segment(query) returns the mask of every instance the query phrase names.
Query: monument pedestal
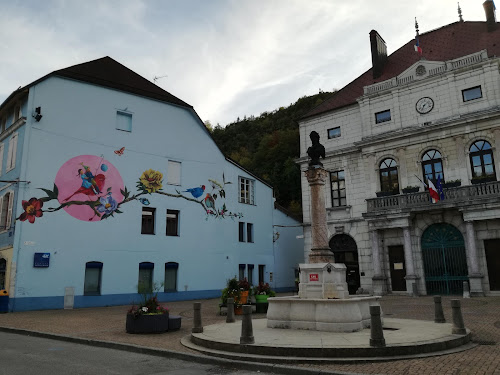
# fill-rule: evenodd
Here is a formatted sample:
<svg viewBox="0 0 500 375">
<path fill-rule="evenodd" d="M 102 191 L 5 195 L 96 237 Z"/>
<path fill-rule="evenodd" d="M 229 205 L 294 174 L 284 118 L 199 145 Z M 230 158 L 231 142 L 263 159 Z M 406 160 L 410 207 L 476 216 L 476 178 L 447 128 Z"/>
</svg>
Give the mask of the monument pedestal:
<svg viewBox="0 0 500 375">
<path fill-rule="evenodd" d="M 348 287 L 346 281 L 346 266 L 341 263 L 326 263 L 300 264 L 299 287 L 299 298 L 308 299 L 342 299 L 349 298 Z"/>
</svg>

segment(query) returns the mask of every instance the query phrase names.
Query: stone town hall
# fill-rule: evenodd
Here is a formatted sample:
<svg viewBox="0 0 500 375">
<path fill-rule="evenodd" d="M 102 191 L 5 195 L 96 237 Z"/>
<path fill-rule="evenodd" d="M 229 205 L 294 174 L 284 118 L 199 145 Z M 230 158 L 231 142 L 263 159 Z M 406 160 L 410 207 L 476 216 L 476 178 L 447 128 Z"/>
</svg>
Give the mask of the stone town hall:
<svg viewBox="0 0 500 375">
<path fill-rule="evenodd" d="M 369 33 L 373 66 L 306 115 L 300 120 L 301 156 L 299 160 L 302 170 L 307 169 L 307 151 L 310 131 L 317 130 L 326 149 L 324 167 L 329 173 L 325 196 L 330 245 L 337 261 L 347 264 L 347 279 L 351 294 L 360 287 L 376 294 L 395 293 L 411 293 L 416 282 L 419 294 L 462 294 L 463 282 L 468 280 L 472 296 L 500 294 L 500 183 L 499 179 L 500 163 L 500 26 L 496 20 L 493 0 L 483 2 L 487 22 L 464 22 L 459 8 L 459 21 L 418 35 L 387 57 L 385 40 L 374 29 Z M 311 245 L 309 186 L 304 175 L 302 181 L 305 233 L 305 256 L 309 252 Z M 432 204 L 428 191 L 419 180 L 443 186 L 441 200 Z"/>
</svg>

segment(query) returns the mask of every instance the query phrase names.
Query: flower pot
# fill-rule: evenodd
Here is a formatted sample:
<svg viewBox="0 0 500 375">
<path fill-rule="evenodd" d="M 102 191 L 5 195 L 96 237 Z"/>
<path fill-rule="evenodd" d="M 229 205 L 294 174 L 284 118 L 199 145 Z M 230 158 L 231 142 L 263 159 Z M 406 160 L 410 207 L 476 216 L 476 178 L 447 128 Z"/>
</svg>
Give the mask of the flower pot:
<svg viewBox="0 0 500 375">
<path fill-rule="evenodd" d="M 398 194 L 398 192 L 394 192 L 380 191 L 381 192 L 376 192 L 376 196 L 379 197 L 385 197 L 394 195 Z"/>
<path fill-rule="evenodd" d="M 412 188 L 403 188 L 402 191 L 404 194 L 414 193 L 417 193 L 418 192 L 420 188 L 418 187 L 414 187 Z"/>
<path fill-rule="evenodd" d="M 490 177 L 488 177 L 476 179 L 472 179 L 471 182 L 473 184 L 477 184 L 491 182 L 496 181 L 496 178 L 492 176 Z"/>
<path fill-rule="evenodd" d="M 168 331 L 169 316 L 168 312 L 164 314 L 142 315 L 137 316 L 137 317 L 132 314 L 127 314 L 126 323 L 126 333 L 160 333 Z"/>
<path fill-rule="evenodd" d="M 242 305 L 247 304 L 249 293 L 249 291 L 241 291 L 240 293 L 240 297 L 236 304 L 235 305 L 235 314 L 237 315 L 241 315 L 243 314 L 242 309 Z"/>
<path fill-rule="evenodd" d="M 267 301 L 269 296 L 267 295 L 255 295 L 256 303 L 256 313 L 267 313 L 268 307 L 268 301 Z"/>
<path fill-rule="evenodd" d="M 451 182 L 445 183 L 443 184 L 443 188 L 450 188 L 459 187 L 461 186 L 461 182 L 460 181 L 458 182 Z"/>
</svg>

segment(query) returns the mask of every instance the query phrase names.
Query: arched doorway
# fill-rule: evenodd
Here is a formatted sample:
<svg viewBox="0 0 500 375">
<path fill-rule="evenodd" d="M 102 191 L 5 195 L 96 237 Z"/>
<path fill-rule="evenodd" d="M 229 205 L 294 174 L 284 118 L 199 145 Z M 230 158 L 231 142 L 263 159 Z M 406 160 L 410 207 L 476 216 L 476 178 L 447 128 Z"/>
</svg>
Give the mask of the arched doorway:
<svg viewBox="0 0 500 375">
<path fill-rule="evenodd" d="M 333 236 L 329 243 L 330 248 L 334 254 L 336 264 L 337 263 L 343 263 L 347 266 L 346 275 L 346 280 L 348 287 L 349 294 L 355 294 L 360 285 L 360 278 L 358 256 L 357 245 L 353 238 L 345 234 L 340 234 Z"/>
<path fill-rule="evenodd" d="M 441 223 L 432 225 L 425 230 L 422 236 L 421 242 L 427 294 L 463 294 L 463 281 L 468 281 L 468 273 L 465 248 L 463 237 L 459 230 L 451 224 Z"/>
</svg>

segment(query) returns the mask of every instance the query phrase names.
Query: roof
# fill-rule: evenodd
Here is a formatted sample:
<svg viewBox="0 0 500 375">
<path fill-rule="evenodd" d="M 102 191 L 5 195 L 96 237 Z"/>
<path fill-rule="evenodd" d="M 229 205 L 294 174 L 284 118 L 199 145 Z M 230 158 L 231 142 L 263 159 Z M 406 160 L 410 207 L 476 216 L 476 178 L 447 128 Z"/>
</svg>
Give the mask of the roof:
<svg viewBox="0 0 500 375">
<path fill-rule="evenodd" d="M 500 26 L 494 31 L 488 33 L 486 22 L 456 22 L 419 35 L 419 44 L 423 51 L 422 57 L 429 61 L 448 61 L 487 49 L 488 57 L 500 56 Z M 372 69 L 368 70 L 302 117 L 303 119 L 357 103 L 356 99 L 364 94 L 363 87 L 396 77 L 416 62 L 420 60 L 420 56 L 414 50 L 415 39 L 412 39 L 389 56 L 380 77 L 374 80 Z"/>
<path fill-rule="evenodd" d="M 52 76 L 57 76 L 85 82 L 142 96 L 177 105 L 189 108 L 193 107 L 186 103 L 113 59 L 108 56 L 102 58 L 54 71 L 22 88 L 18 89 L 8 97 L 6 101 L 0 105 L 0 109 L 18 92 L 26 89 Z"/>
</svg>

